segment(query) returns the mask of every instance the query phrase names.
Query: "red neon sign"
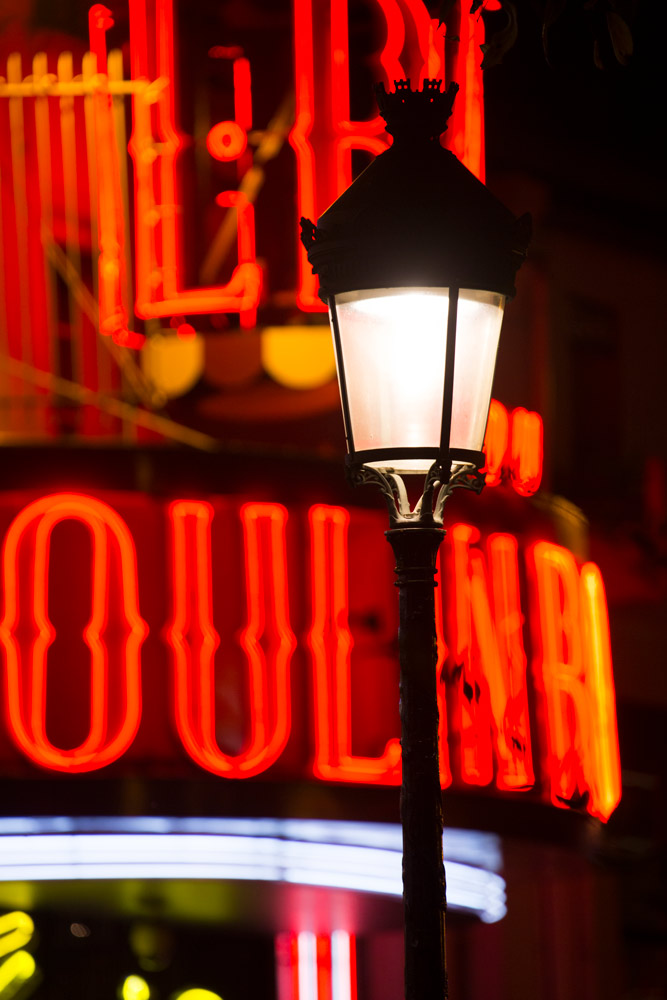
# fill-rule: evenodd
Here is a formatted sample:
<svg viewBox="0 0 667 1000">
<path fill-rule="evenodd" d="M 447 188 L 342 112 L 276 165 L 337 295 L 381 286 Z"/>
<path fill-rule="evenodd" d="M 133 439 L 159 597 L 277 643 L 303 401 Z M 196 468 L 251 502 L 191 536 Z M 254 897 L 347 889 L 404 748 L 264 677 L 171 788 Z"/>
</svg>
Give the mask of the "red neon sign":
<svg viewBox="0 0 667 1000">
<path fill-rule="evenodd" d="M 155 80 L 154 85 L 133 96 L 133 129 L 129 147 L 135 170 L 136 313 L 143 318 L 221 312 L 239 312 L 243 326 L 254 325 L 262 278 L 260 269 L 255 260 L 253 207 L 241 192 L 222 192 L 217 203 L 237 211 L 238 261 L 228 284 L 195 289 L 182 289 L 182 236 L 178 222 L 178 204 L 177 165 L 183 142 L 176 125 L 173 13 L 171 0 L 129 0 L 132 78 Z M 246 146 L 238 140 L 249 120 L 250 100 L 250 77 L 248 67 L 235 72 L 240 91 L 236 109 L 243 117 L 232 134 L 228 129 L 227 159 L 238 159 Z M 209 142 L 217 152 L 226 145 L 219 130 Z"/>
<path fill-rule="evenodd" d="M 176 725 L 186 750 L 197 764 L 216 774 L 228 777 L 245 777 L 266 770 L 284 750 L 290 728 L 289 665 L 296 641 L 289 625 L 285 548 L 286 509 L 276 504 L 245 504 L 241 511 L 245 545 L 247 624 L 241 633 L 240 644 L 247 658 L 251 731 L 244 750 L 233 755 L 221 751 L 216 740 L 216 717 L 214 660 L 220 637 L 213 626 L 210 552 L 213 511 L 209 504 L 197 501 L 177 501 L 168 508 L 172 529 L 172 565 L 173 597 L 172 620 L 167 632 L 175 666 L 175 691 L 174 706 Z M 268 638 L 266 650 L 262 641 Z"/>
<path fill-rule="evenodd" d="M 100 769 L 120 757 L 133 742 L 142 712 L 138 654 L 148 631 L 138 609 L 136 551 L 125 521 L 108 505 L 91 497 L 65 493 L 45 497 L 26 506 L 10 525 L 3 547 L 4 616 L 0 625 L 0 644 L 5 651 L 7 715 L 11 735 L 24 753 L 37 764 L 58 771 L 80 772 Z M 92 594 L 90 618 L 82 636 L 90 656 L 90 721 L 88 737 L 75 749 L 60 749 L 50 742 L 46 729 L 47 653 L 56 636 L 48 614 L 49 545 L 53 530 L 60 522 L 71 519 L 81 522 L 89 530 L 92 540 L 91 590 Z M 123 637 L 114 656 L 110 658 L 106 634 L 110 624 L 109 597 L 112 577 L 116 576 L 116 600 L 112 608 L 115 628 L 121 627 Z M 119 718 L 112 725 L 109 716 L 109 687 L 113 682 L 121 693 Z"/>
<path fill-rule="evenodd" d="M 543 466 L 543 423 L 539 414 L 521 407 L 514 410 L 510 416 L 503 404 L 492 398 L 490 407 L 483 449 L 486 457 L 484 472 L 486 487 L 497 487 L 504 479 L 508 479 L 517 493 L 522 496 L 529 496 L 538 491 L 541 482 Z"/>
<path fill-rule="evenodd" d="M 316 505 L 310 509 L 311 549 L 312 622 L 308 638 L 314 670 L 316 725 L 316 747 L 313 771 L 317 777 L 330 780 L 395 784 L 400 784 L 400 742 L 397 737 L 389 740 L 381 756 L 376 758 L 352 755 L 350 671 L 353 642 L 348 619 L 348 568 L 347 535 L 350 514 L 343 508 Z"/>
<path fill-rule="evenodd" d="M 132 79 L 153 80 L 151 86 L 133 96 L 133 126 L 130 148 L 135 170 L 136 313 L 143 318 L 216 312 L 238 312 L 242 327 L 254 326 L 263 276 L 255 258 L 253 206 L 243 191 L 220 193 L 217 203 L 237 210 L 238 262 L 227 284 L 196 289 L 183 289 L 182 233 L 178 221 L 178 162 L 184 143 L 177 126 L 172 0 L 129 0 Z M 333 0 L 330 5 L 313 4 L 313 0 L 293 0 L 296 114 L 289 140 L 297 161 L 297 219 L 304 215 L 314 219 L 351 183 L 353 149 L 376 155 L 388 148 L 383 121 L 378 114 L 365 121 L 350 120 L 348 0 Z M 377 0 L 377 15 L 387 31 L 377 66 L 389 86 L 400 77 L 457 79 L 460 90 L 446 142 L 476 175 L 483 179 L 482 75 L 479 66 L 479 45 L 484 41 L 482 19 L 456 6 L 449 18 L 447 45 L 443 29 L 421 0 Z M 206 144 L 210 156 L 223 161 L 238 161 L 241 177 L 251 164 L 246 144 L 252 123 L 251 66 L 239 50 L 233 57 L 234 119 L 217 122 L 208 132 Z M 306 311 L 320 311 L 324 308 L 317 295 L 316 284 L 299 241 L 298 307 Z M 106 24 L 100 4 L 91 11 L 91 45 L 100 50 L 100 37 Z M 213 46 L 210 55 L 227 54 L 225 46 Z"/>
<path fill-rule="evenodd" d="M 454 598 L 452 624 L 454 639 L 451 673 L 451 685 L 457 707 L 457 728 L 463 780 L 472 784 L 487 785 L 492 779 L 495 756 L 497 788 L 510 790 L 531 787 L 534 781 L 526 684 L 526 661 L 522 637 L 522 616 L 519 598 L 517 544 L 512 535 L 498 534 L 489 536 L 486 547 L 491 574 L 491 588 L 488 583 L 485 562 L 480 550 L 472 547 L 480 538 L 478 529 L 464 524 L 454 524 L 449 533 L 452 556 Z M 489 735 L 493 734 L 493 752 Z"/>
<path fill-rule="evenodd" d="M 134 531 L 114 508 L 99 498 L 60 492 L 31 501 L 7 525 L 2 553 L 4 609 L 0 627 L 0 647 L 5 657 L 7 732 L 32 764 L 68 772 L 100 770 L 131 750 L 142 716 L 140 651 L 146 677 L 170 676 L 175 730 L 185 752 L 197 765 L 217 775 L 236 779 L 291 767 L 321 780 L 394 785 L 400 778 L 395 660 L 396 601 L 373 567 L 390 556 L 381 533 L 382 515 L 317 504 L 287 534 L 288 512 L 280 504 L 177 500 L 166 507 L 167 571 L 158 569 L 163 543 L 154 503 L 136 497 L 127 508 Z M 579 569 L 571 552 L 543 539 L 523 552 L 515 535 L 493 532 L 484 539 L 476 526 L 451 525 L 444 547 L 436 606 L 443 784 L 489 786 L 516 792 L 547 784 L 552 803 L 580 808 L 606 820 L 620 798 L 620 770 L 607 613 L 600 570 L 590 562 Z M 290 690 L 291 665 L 297 645 L 295 633 L 303 635 L 298 666 L 310 676 L 307 697 Z M 68 739 L 69 697 L 84 701 L 85 736 Z M 164 575 L 169 608 L 162 617 L 152 594 Z M 355 536 L 348 553 L 348 532 L 361 533 L 373 551 L 361 562 Z M 530 624 L 532 670 L 526 671 L 524 619 Z M 541 723 L 537 734 L 530 729 L 531 702 Z M 72 580 L 84 580 L 83 597 L 73 598 Z M 306 765 L 305 733 L 311 733 L 313 757 Z M 290 539 L 309 533 L 311 543 L 294 547 Z M 524 559 L 531 586 L 525 594 L 522 580 Z M 146 713 L 154 712 L 154 692 L 144 700 Z M 60 728 L 49 731 L 55 707 Z M 77 640 L 63 646 L 63 631 Z"/>
<path fill-rule="evenodd" d="M 585 804 L 590 812 L 606 819 L 620 799 L 620 774 L 613 680 L 611 675 L 607 618 L 604 614 L 604 593 L 599 570 L 592 564 L 585 564 L 580 575 L 573 556 L 568 550 L 548 542 L 539 542 L 532 547 L 529 560 L 540 611 L 534 623 L 536 653 L 534 667 L 538 689 L 542 691 L 549 760 L 548 765 L 552 801 L 554 805 Z"/>
</svg>

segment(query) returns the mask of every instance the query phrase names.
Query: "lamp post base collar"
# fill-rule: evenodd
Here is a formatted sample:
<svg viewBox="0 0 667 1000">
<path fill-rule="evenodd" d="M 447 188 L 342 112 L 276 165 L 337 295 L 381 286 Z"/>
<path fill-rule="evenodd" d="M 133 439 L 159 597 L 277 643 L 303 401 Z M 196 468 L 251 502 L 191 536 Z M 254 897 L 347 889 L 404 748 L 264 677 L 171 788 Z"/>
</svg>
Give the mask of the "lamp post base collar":
<svg viewBox="0 0 667 1000">
<path fill-rule="evenodd" d="M 483 490 L 485 479 L 484 474 L 472 463 L 452 463 L 448 476 L 440 463 L 435 461 L 426 475 L 422 494 L 415 506 L 411 507 L 405 483 L 401 475 L 390 469 L 381 470 L 362 465 L 349 463 L 346 469 L 348 481 L 354 486 L 369 484 L 376 486 L 383 495 L 389 514 L 390 529 L 405 529 L 424 528 L 443 529 L 444 504 L 455 488 L 469 489 L 478 494 Z"/>
</svg>

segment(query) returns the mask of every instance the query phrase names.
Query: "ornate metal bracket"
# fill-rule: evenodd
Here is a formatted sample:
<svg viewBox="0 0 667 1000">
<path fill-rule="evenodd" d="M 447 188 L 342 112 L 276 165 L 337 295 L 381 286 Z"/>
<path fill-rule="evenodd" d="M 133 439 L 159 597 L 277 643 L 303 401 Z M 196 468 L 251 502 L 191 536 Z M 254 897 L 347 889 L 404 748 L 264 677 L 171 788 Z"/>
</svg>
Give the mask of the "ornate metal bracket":
<svg viewBox="0 0 667 1000">
<path fill-rule="evenodd" d="M 437 461 L 430 468 L 425 478 L 423 491 L 414 508 L 411 508 L 404 480 L 399 474 L 390 469 L 382 471 L 364 466 L 358 467 L 350 466 L 347 471 L 348 480 L 352 486 L 371 484 L 380 489 L 388 509 L 390 528 L 423 527 L 442 527 L 445 502 L 456 488 L 468 489 L 478 494 L 482 491 L 485 481 L 484 475 L 472 463 L 454 463 L 447 479 L 441 465 Z"/>
</svg>

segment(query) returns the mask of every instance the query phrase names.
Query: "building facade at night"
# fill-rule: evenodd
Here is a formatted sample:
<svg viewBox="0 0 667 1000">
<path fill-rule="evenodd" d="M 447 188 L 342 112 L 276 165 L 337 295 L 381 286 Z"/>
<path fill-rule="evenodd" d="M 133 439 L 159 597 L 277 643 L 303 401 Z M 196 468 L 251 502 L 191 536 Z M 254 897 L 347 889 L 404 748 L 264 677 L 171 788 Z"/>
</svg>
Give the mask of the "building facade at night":
<svg viewBox="0 0 667 1000">
<path fill-rule="evenodd" d="M 485 444 L 487 485 L 481 498 L 454 497 L 439 563 L 436 620 L 452 997 L 460 998 L 660 997 L 665 967 L 664 863 L 665 763 L 659 740 L 667 699 L 659 650 L 664 631 L 665 440 L 658 420 L 634 453 L 633 427 L 648 424 L 628 341 L 635 316 L 657 341 L 657 307 L 647 291 L 659 260 L 649 245 L 641 260 L 616 248 L 617 231 L 580 230 L 596 209 L 573 198 L 565 215 L 557 202 L 572 179 L 498 152 L 499 112 L 478 64 L 486 30 L 503 11 L 491 1 L 484 17 L 455 2 L 440 25 L 436 5 L 416 0 L 294 0 L 185 4 L 176 0 L 121 0 L 108 6 L 74 3 L 59 12 L 27 3 L 6 18 L 0 55 L 0 418 L 5 474 L 0 493 L 2 712 L 0 728 L 0 996 L 296 1000 L 399 1000 L 402 994 L 397 607 L 384 513 L 372 492 L 349 490 L 342 467 L 344 441 L 328 322 L 297 234 L 300 216 L 316 219 L 389 140 L 372 100 L 372 80 L 441 78 L 461 85 L 445 142 L 483 180 L 489 145 L 490 183 L 518 210 L 536 214 L 536 246 L 508 312 Z M 625 508 L 643 527 L 633 533 L 601 494 L 612 455 L 621 469 L 638 462 L 644 506 L 631 494 Z M 485 142 L 484 89 L 495 114 Z M 514 86 L 510 68 L 498 91 Z"/>
</svg>

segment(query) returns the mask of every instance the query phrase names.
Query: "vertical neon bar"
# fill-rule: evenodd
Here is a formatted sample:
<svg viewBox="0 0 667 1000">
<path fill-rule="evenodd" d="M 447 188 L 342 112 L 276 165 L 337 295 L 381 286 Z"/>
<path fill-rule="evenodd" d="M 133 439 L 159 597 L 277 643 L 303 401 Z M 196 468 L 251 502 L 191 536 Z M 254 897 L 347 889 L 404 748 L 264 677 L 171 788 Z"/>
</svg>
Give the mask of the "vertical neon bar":
<svg viewBox="0 0 667 1000">
<path fill-rule="evenodd" d="M 328 780 L 395 784 L 400 783 L 400 739 L 389 739 L 382 755 L 376 758 L 352 755 L 350 670 L 353 641 L 348 622 L 348 565 L 347 542 L 349 514 L 344 508 L 316 505 L 310 508 L 312 622 L 308 637 L 314 672 L 315 720 L 315 757 L 312 770 L 316 776 Z"/>
<path fill-rule="evenodd" d="M 317 940 L 316 935 L 309 931 L 303 931 L 298 934 L 297 940 L 298 946 L 298 1000 L 318 1000 Z"/>
<path fill-rule="evenodd" d="M 227 285 L 189 289 L 181 287 L 183 268 L 182 232 L 178 222 L 179 206 L 177 176 L 177 162 L 183 143 L 176 126 L 175 95 L 174 38 L 172 0 L 154 0 L 155 59 L 149 59 L 148 0 L 130 0 L 130 41 L 133 79 L 148 78 L 154 62 L 156 79 L 143 91 L 133 96 L 133 129 L 129 147 L 135 168 L 135 200 L 136 314 L 145 319 L 178 315 L 224 312 L 239 312 L 244 327 L 252 325 L 261 290 L 262 272 L 254 257 L 238 262 Z M 255 222 L 250 211 L 245 214 L 246 229 Z M 248 116 L 249 108 L 246 100 L 242 111 Z M 155 106 L 155 137 L 153 133 L 153 106 Z"/>
<path fill-rule="evenodd" d="M 498 400 L 492 399 L 490 405 L 489 413 L 483 448 L 486 460 L 484 470 L 486 487 L 494 487 L 501 483 L 509 445 L 509 417 L 506 409 Z"/>
<path fill-rule="evenodd" d="M 545 768 L 550 780 L 552 803 L 558 806 L 589 804 L 596 763 L 591 743 L 592 731 L 586 684 L 580 617 L 580 579 L 572 552 L 550 542 L 540 541 L 529 551 L 528 564 L 539 611 L 538 627 L 534 629 L 535 655 L 534 665 L 536 684 L 543 697 L 542 711 L 546 725 L 547 745 Z"/>
<path fill-rule="evenodd" d="M 318 1000 L 333 1000 L 332 995 L 332 957 L 331 940 L 328 934 L 317 934 L 316 941 L 317 983 L 317 992 Z"/>
<path fill-rule="evenodd" d="M 68 260 L 78 274 L 81 269 L 79 238 L 78 185 L 76 150 L 76 137 L 74 99 L 71 95 L 59 97 L 62 163 L 64 191 L 65 231 L 66 252 Z M 69 289 L 69 320 L 73 379 L 83 385 L 96 385 L 86 380 L 84 366 L 83 322 L 81 313 L 76 302 L 73 291 Z M 57 64 L 58 82 L 65 83 L 71 82 L 73 78 L 73 63 L 71 53 L 60 53 Z"/>
<path fill-rule="evenodd" d="M 332 999 L 333 1000 L 357 1000 L 356 965 L 355 947 L 356 943 L 354 935 L 345 930 L 340 929 L 332 931 L 331 938 Z"/>
<path fill-rule="evenodd" d="M 8 99 L 9 109 L 11 171 L 12 175 L 11 200 L 15 223 L 15 237 L 7 261 L 15 275 L 17 286 L 14 292 L 19 304 L 17 320 L 20 337 L 18 344 L 14 333 L 14 342 L 19 349 L 15 355 L 28 364 L 34 364 L 30 277 L 30 263 L 26 235 L 29 231 L 28 203 L 26 181 L 26 143 L 23 97 L 12 97 Z M 7 60 L 7 79 L 9 83 L 21 83 L 23 73 L 20 53 L 12 53 Z M 29 402 L 19 410 L 20 431 L 36 431 L 35 413 Z M 13 388 L 18 391 L 19 399 L 28 395 L 28 388 L 22 380 L 15 380 Z M 12 338 L 11 325 L 7 334 Z"/>
<path fill-rule="evenodd" d="M 498 760 L 497 786 L 509 790 L 525 790 L 534 784 L 532 749 L 526 679 L 527 661 L 523 640 L 523 616 L 521 605 L 519 583 L 518 546 L 516 538 L 510 534 L 499 533 L 488 536 L 486 545 L 490 570 L 493 605 L 493 626 L 495 630 L 500 669 L 498 673 L 488 672 L 487 676 L 491 697 Z M 480 555 L 477 563 L 479 578 L 484 571 Z M 488 595 L 484 587 L 484 605 L 488 609 Z"/>
<path fill-rule="evenodd" d="M 451 674 L 456 678 L 455 685 L 457 712 L 455 729 L 460 747 L 461 778 L 469 784 L 488 785 L 493 777 L 490 706 L 488 691 L 480 666 L 480 655 L 473 642 L 481 637 L 474 626 L 471 564 L 468 545 L 479 538 L 476 528 L 463 524 L 455 524 L 449 530 L 448 536 L 453 565 L 453 636 L 452 649 L 453 667 Z M 493 667 L 498 665 L 497 651 L 493 647 L 493 635 L 485 635 L 486 655 L 491 657 Z"/>
<path fill-rule="evenodd" d="M 440 781 L 443 788 L 449 787 L 452 780 L 449 755 L 447 707 L 445 692 L 445 684 L 442 678 L 443 672 L 449 653 L 444 634 L 443 609 L 443 600 L 447 600 L 447 580 L 443 570 L 442 548 L 437 554 L 437 577 L 438 587 L 435 598 L 435 626 L 437 649 L 436 674 L 439 720 L 439 746 L 440 768 Z"/>
<path fill-rule="evenodd" d="M 55 309 L 56 293 L 55 279 L 45 251 L 45 243 L 53 239 L 53 201 L 50 122 L 49 117 L 49 99 L 44 96 L 35 98 L 34 105 L 35 133 L 35 151 L 37 166 L 39 197 L 36 214 L 43 234 L 38 246 L 41 263 L 39 270 L 35 267 L 35 285 L 41 298 L 43 288 L 43 309 L 39 310 L 37 322 L 42 324 L 42 329 L 38 334 L 35 346 L 35 359 L 37 366 L 57 374 L 56 359 Z M 33 60 L 33 80 L 36 84 L 49 73 L 46 53 L 37 53 Z"/>
<path fill-rule="evenodd" d="M 591 718 L 595 731 L 592 741 L 596 764 L 593 798 L 589 812 L 606 821 L 619 803 L 622 794 L 620 761 L 608 616 L 604 586 L 600 570 L 595 564 L 588 562 L 581 569 L 581 600 L 585 657 L 586 661 L 587 687 L 592 706 Z"/>
<path fill-rule="evenodd" d="M 543 421 L 538 413 L 518 407 L 511 414 L 511 454 L 510 458 L 512 479 L 515 491 L 523 496 L 532 496 L 538 489 L 542 480 L 543 458 Z"/>
</svg>

